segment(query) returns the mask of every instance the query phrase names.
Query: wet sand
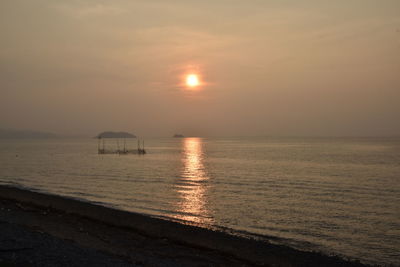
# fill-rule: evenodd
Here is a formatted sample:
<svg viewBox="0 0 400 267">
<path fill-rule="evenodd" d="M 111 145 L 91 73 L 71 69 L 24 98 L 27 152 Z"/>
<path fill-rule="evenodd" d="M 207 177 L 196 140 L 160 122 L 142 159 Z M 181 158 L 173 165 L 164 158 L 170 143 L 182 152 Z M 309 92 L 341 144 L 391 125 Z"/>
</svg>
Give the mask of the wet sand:
<svg viewBox="0 0 400 267">
<path fill-rule="evenodd" d="M 299 251 L 288 247 L 231 235 L 227 233 L 179 223 L 140 214 L 113 209 L 85 202 L 53 195 L 34 192 L 7 186 L 0 186 L 0 266 L 99 266 L 99 261 L 101 266 L 258 266 L 365 266 L 356 262 L 351 262 L 335 257 L 323 255 L 319 253 Z"/>
</svg>

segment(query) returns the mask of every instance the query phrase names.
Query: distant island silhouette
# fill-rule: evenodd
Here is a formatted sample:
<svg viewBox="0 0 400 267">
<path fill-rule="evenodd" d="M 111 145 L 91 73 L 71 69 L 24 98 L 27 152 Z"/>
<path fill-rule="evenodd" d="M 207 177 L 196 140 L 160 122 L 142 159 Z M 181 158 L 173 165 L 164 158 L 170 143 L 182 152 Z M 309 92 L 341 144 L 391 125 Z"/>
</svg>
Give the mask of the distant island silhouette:
<svg viewBox="0 0 400 267">
<path fill-rule="evenodd" d="M 135 138 L 137 137 L 133 134 L 126 132 L 118 132 L 106 131 L 97 135 L 95 138 Z"/>
<path fill-rule="evenodd" d="M 173 137 L 176 138 L 184 138 L 184 135 L 180 134 L 174 134 Z"/>
<path fill-rule="evenodd" d="M 25 130 L 7 129 L 0 129 L 0 138 L 48 138 L 54 138 L 58 137 L 57 135 L 52 133 L 44 132 L 29 130 Z"/>
</svg>

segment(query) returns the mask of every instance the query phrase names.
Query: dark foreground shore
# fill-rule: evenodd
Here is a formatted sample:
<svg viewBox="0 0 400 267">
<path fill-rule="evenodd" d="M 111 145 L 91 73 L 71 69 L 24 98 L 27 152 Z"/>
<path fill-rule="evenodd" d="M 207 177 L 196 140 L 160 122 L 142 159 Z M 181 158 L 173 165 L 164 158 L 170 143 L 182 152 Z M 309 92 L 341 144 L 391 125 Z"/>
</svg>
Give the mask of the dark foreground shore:
<svg viewBox="0 0 400 267">
<path fill-rule="evenodd" d="M 187 225 L 135 213 L 126 212 L 58 196 L 34 192 L 6 186 L 0 186 L 0 266 L 229 266 L 363 266 L 362 264 L 311 252 L 303 252 L 287 247 L 230 235 L 225 233 Z"/>
</svg>

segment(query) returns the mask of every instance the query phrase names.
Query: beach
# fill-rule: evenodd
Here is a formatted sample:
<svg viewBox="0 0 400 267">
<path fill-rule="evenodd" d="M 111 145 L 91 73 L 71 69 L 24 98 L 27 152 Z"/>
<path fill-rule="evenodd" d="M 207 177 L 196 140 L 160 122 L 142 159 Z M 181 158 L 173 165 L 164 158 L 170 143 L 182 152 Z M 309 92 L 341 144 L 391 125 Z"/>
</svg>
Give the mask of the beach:
<svg viewBox="0 0 400 267">
<path fill-rule="evenodd" d="M 63 266 L 98 265 L 100 259 L 103 265 L 116 266 L 243 266 L 364 266 L 361 264 L 314 252 L 305 252 L 282 246 L 232 235 L 227 233 L 179 223 L 145 215 L 113 209 L 69 198 L 30 191 L 8 186 L 0 186 L 0 207 L 1 239 L 0 258 L 2 262 L 14 266 L 49 266 L 54 265 Z M 57 243 L 57 246 L 32 246 L 32 244 L 42 244 L 48 242 Z"/>
<path fill-rule="evenodd" d="M 1 20 L 0 67 L 0 266 L 380 266 L 400 266 L 400 104 L 400 56 L 400 0 L 316 1 L 62 1 L 23 1 L 1 0 L 0 5 Z"/>
</svg>

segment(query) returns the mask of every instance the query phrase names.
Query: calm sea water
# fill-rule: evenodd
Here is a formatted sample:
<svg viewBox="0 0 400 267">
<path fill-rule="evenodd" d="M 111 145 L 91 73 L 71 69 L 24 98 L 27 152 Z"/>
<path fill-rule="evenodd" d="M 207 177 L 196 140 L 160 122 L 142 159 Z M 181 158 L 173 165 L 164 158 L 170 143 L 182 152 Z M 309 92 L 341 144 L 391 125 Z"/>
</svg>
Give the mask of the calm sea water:
<svg viewBox="0 0 400 267">
<path fill-rule="evenodd" d="M 321 251 L 330 254 L 336 254 L 372 263 L 400 265 L 400 139 L 364 138 L 359 139 L 341 138 L 222 138 L 216 139 L 186 138 L 146 139 L 148 155 L 97 155 L 97 141 L 93 139 L 5 140 L 0 140 L 0 184 L 15 184 L 33 189 L 91 201 L 116 208 L 191 222 L 207 227 L 227 227 L 239 233 L 251 233 L 274 242 L 287 244 L 300 249 Z M 116 140 L 107 140 L 106 145 L 116 147 Z M 136 148 L 136 141 L 127 145 Z"/>
</svg>

